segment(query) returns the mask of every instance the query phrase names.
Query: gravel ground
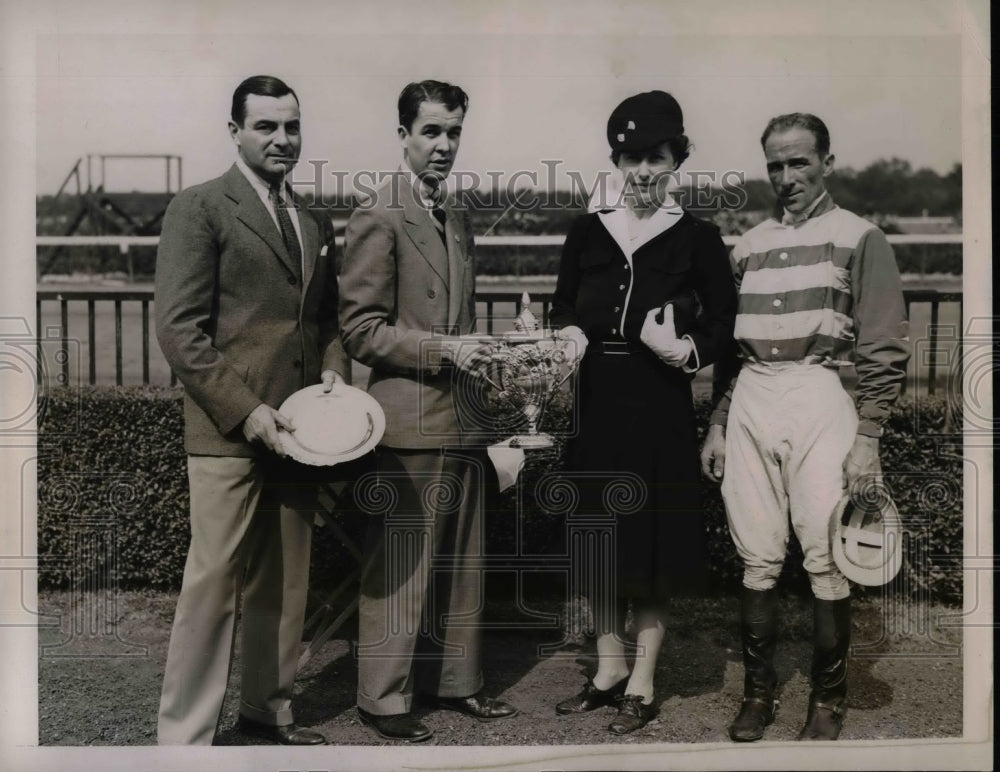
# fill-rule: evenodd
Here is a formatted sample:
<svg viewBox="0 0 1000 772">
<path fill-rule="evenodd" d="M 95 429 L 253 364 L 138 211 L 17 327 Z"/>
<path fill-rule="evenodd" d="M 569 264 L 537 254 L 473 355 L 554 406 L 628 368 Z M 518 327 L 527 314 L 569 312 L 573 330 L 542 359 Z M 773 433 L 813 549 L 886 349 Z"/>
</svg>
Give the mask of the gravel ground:
<svg viewBox="0 0 1000 772">
<path fill-rule="evenodd" d="M 517 717 L 486 724 L 451 712 L 417 708 L 416 713 L 435 733 L 431 745 L 530 745 L 680 743 L 729 743 L 726 731 L 742 692 L 742 672 L 736 626 L 737 602 L 727 598 L 704 601 L 679 600 L 674 602 L 656 677 L 659 718 L 625 738 L 612 735 L 605 728 L 615 715 L 611 707 L 578 717 L 557 717 L 554 704 L 577 691 L 596 666 L 593 642 L 582 635 L 564 635 L 562 624 L 531 628 L 509 600 L 490 600 L 486 617 L 494 627 L 485 632 L 486 689 L 490 695 L 501 695 L 521 708 Z M 39 608 L 51 623 L 40 628 L 39 693 L 39 728 L 41 745 L 76 746 L 126 746 L 155 744 L 157 706 L 176 594 L 124 593 L 114 597 L 42 591 Z M 855 602 L 848 713 L 843 740 L 961 737 L 962 731 L 962 673 L 960 628 L 939 628 L 937 618 L 950 610 L 940 607 L 897 607 L 871 602 Z M 387 745 L 361 723 L 354 709 L 357 668 L 352 653 L 355 631 L 351 620 L 300 669 L 295 705 L 297 723 L 322 731 L 332 745 Z M 808 696 L 808 665 L 811 649 L 811 612 L 806 602 L 792 598 L 782 601 L 783 626 L 776 661 L 780 682 L 780 709 L 766 740 L 793 740 L 803 722 Z M 235 730 L 239 677 L 233 677 L 224 707 L 217 745 L 251 745 L 257 742 Z M 575 606 L 547 599 L 531 600 L 531 609 L 575 620 Z"/>
</svg>

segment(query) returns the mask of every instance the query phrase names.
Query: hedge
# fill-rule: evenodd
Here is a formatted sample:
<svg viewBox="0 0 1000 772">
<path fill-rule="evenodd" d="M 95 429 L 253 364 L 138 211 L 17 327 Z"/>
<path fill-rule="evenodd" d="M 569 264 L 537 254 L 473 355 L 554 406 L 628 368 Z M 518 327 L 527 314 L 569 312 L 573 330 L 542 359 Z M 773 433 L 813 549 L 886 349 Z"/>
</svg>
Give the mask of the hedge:
<svg viewBox="0 0 1000 772">
<path fill-rule="evenodd" d="M 179 588 L 189 538 L 188 501 L 180 391 L 174 388 L 96 388 L 45 391 L 39 413 L 38 506 L 39 582 L 42 587 L 109 586 L 163 590 Z M 906 562 L 891 590 L 949 603 L 962 602 L 962 459 L 947 448 L 960 444 L 961 437 L 944 434 L 946 413 L 955 407 L 936 397 L 904 398 L 892 413 L 882 445 L 883 468 L 898 509 L 904 518 Z M 566 517 L 546 512 L 535 499 L 538 480 L 560 469 L 560 448 L 532 455 L 518 487 L 499 496 L 487 516 L 487 555 L 516 553 L 518 495 L 522 496 L 521 540 L 533 554 L 558 554 L 565 549 Z M 703 491 L 712 573 L 717 589 L 735 590 L 742 570 L 733 548 L 717 487 L 706 482 Z M 314 539 L 312 566 L 314 584 L 335 582 L 354 561 L 328 528 L 321 528 Z M 796 592 L 809 592 L 797 545 L 792 545 L 782 586 Z M 365 517 L 348 509 L 340 516 L 343 527 L 361 544 Z M 566 419 L 567 402 L 551 407 L 545 420 L 557 425 Z M 696 403 L 702 432 L 707 422 L 708 405 L 703 400 Z"/>
</svg>

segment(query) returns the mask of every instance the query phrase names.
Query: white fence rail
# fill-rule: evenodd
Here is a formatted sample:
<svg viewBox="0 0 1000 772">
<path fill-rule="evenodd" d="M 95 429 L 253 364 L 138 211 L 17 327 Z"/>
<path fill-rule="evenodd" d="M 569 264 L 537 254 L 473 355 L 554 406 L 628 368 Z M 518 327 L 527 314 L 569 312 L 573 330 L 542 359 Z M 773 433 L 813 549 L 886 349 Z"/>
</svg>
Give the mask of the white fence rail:
<svg viewBox="0 0 1000 772">
<path fill-rule="evenodd" d="M 159 236 L 132 236 L 103 235 L 99 236 L 36 236 L 37 246 L 118 246 L 124 254 L 132 246 L 156 246 L 159 241 Z M 566 238 L 562 233 L 550 235 L 508 235 L 475 237 L 475 245 L 486 247 L 517 246 L 561 246 Z M 890 244 L 961 244 L 963 240 L 963 233 L 950 233 L 948 234 L 889 234 L 887 237 Z M 731 246 L 738 240 L 738 236 L 724 236 L 722 241 Z M 341 235 L 336 237 L 337 246 L 342 246 L 345 238 Z"/>
</svg>

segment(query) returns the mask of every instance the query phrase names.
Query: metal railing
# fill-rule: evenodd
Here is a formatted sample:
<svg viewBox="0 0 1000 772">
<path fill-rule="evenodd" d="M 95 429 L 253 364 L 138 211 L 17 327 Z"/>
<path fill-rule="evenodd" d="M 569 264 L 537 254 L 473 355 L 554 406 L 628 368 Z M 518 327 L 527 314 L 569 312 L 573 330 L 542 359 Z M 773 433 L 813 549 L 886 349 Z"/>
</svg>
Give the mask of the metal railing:
<svg viewBox="0 0 1000 772">
<path fill-rule="evenodd" d="M 39 362 L 44 363 L 41 339 L 58 340 L 65 353 L 47 366 L 58 371 L 57 383 L 71 384 L 74 364 L 79 368 L 75 382 L 93 384 L 109 382 L 109 370 L 114 372 L 114 385 L 129 383 L 178 383 L 150 334 L 150 306 L 153 301 L 153 290 L 124 287 L 120 289 L 46 289 L 42 286 L 36 294 L 36 327 L 39 337 Z M 935 393 L 939 366 L 941 309 L 947 304 L 957 304 L 957 313 L 950 307 L 949 320 L 956 321 L 950 343 L 961 357 L 962 292 L 922 289 L 903 292 L 910 319 L 914 308 L 928 307 L 927 342 L 929 347 L 924 365 L 911 360 L 911 370 L 917 375 L 926 370 L 927 392 Z M 511 320 L 520 310 L 521 291 L 482 291 L 477 294 L 477 307 L 482 329 L 488 333 L 503 332 L 501 320 Z M 98 236 L 36 236 L 37 246 L 117 246 L 123 256 L 129 257 L 131 247 L 156 246 L 159 236 L 102 235 Z M 502 247 L 560 247 L 566 238 L 564 234 L 544 235 L 500 235 L 475 238 L 476 247 L 488 249 Z M 947 234 L 891 234 L 886 236 L 891 244 L 962 244 L 963 233 Z M 552 292 L 532 292 L 532 300 L 541 305 L 543 325 L 548 323 Z M 86 363 L 73 360 L 70 343 L 78 342 Z M 58 303 L 58 324 L 52 324 L 49 306 Z M 740 237 L 724 236 L 723 241 L 730 246 Z M 337 244 L 343 246 L 343 235 L 338 235 Z M 133 338 L 129 345 L 125 343 L 127 334 Z M 133 339 L 136 331 L 140 334 L 138 343 Z M 44 375 L 39 366 L 39 382 Z M 85 320 L 80 309 L 85 307 Z"/>
<path fill-rule="evenodd" d="M 47 366 L 57 371 L 57 382 L 70 385 L 87 383 L 92 385 L 109 381 L 108 366 L 112 367 L 115 385 L 156 383 L 176 385 L 176 378 L 167 366 L 150 332 L 150 310 L 153 299 L 153 289 L 82 289 L 38 290 L 36 294 L 36 328 L 39 332 L 39 362 L 43 361 L 41 339 L 58 340 L 64 353 Z M 925 361 L 910 361 L 913 372 L 919 376 L 924 371 L 928 394 L 935 394 L 941 364 L 942 342 L 961 355 L 962 292 L 921 289 L 903 291 L 908 315 L 912 319 L 916 308 L 928 314 Z M 490 334 L 505 331 L 521 307 L 521 291 L 483 291 L 476 296 L 481 328 Z M 537 309 L 540 305 L 542 325 L 547 325 L 551 308 L 552 292 L 534 292 L 531 298 Z M 956 321 L 946 340 L 941 337 L 941 310 L 947 304 L 958 304 L 948 308 L 950 320 Z M 131 345 L 125 346 L 126 333 L 131 336 Z M 43 376 L 43 369 L 39 367 L 39 382 Z M 77 360 L 71 353 L 78 349 Z M 48 323 L 55 317 L 57 324 Z"/>
<path fill-rule="evenodd" d="M 114 290 L 47 290 L 41 289 L 36 292 L 36 329 L 39 333 L 39 338 L 53 339 L 50 326 L 44 324 L 44 304 L 48 302 L 58 302 L 59 312 L 58 337 L 63 354 L 56 363 L 61 371 L 61 383 L 72 384 L 71 372 L 74 363 L 71 354 L 71 340 L 86 345 L 88 384 L 97 384 L 97 355 L 100 338 L 97 334 L 98 303 L 111 304 L 113 309 L 115 386 L 124 385 L 123 336 L 123 308 L 125 303 L 139 304 L 141 324 L 141 384 L 150 385 L 150 306 L 153 300 L 152 289 Z M 86 337 L 83 341 L 70 336 L 70 303 L 76 307 L 86 303 Z M 48 364 L 43 357 L 40 343 L 38 354 L 38 362 Z M 170 373 L 170 386 L 177 385 L 176 377 Z M 44 371 L 40 366 L 38 374 L 40 381 Z"/>
</svg>

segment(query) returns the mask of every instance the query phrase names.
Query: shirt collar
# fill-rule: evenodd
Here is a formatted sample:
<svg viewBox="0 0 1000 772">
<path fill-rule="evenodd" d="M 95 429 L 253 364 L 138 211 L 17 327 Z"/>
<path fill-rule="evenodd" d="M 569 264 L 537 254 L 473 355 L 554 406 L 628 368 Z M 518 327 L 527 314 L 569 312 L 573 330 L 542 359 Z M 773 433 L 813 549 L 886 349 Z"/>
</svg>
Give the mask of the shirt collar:
<svg viewBox="0 0 1000 772">
<path fill-rule="evenodd" d="M 641 247 L 678 223 L 683 215 L 683 209 L 668 193 L 666 200 L 646 219 L 640 220 L 624 205 L 598 212 L 599 219 L 630 261 L 633 253 Z"/>
<path fill-rule="evenodd" d="M 436 188 L 428 183 L 425 178 L 419 178 L 419 184 L 414 186 L 413 182 L 415 174 L 404 161 L 399 168 L 400 173 L 405 176 L 419 199 L 419 203 L 427 210 L 433 209 L 438 203 L 443 204 L 440 187 Z"/>
<path fill-rule="evenodd" d="M 826 212 L 834 205 L 829 195 L 828 191 L 824 190 L 810 206 L 806 211 L 797 214 L 791 213 L 786 210 L 782 210 L 780 218 L 778 218 L 783 225 L 795 225 Z"/>
<path fill-rule="evenodd" d="M 630 217 L 634 218 L 634 222 L 638 225 L 636 232 L 640 234 L 647 240 L 672 227 L 683 213 L 682 208 L 670 194 L 666 192 L 664 200 L 648 218 L 641 219 L 636 216 L 633 210 L 626 209 Z"/>
<path fill-rule="evenodd" d="M 637 248 L 675 225 L 684 211 L 670 193 L 665 193 L 665 198 L 652 214 L 645 218 L 638 217 L 634 210 L 626 205 L 621 208 L 629 227 L 634 247 Z"/>
<path fill-rule="evenodd" d="M 270 189 L 270 184 L 254 172 L 238 154 L 235 162 L 237 166 L 247 179 L 258 195 L 265 202 L 269 199 Z M 286 187 L 286 180 L 283 180 L 280 188 L 282 192 L 282 199 L 286 202 L 290 201 Z"/>
</svg>

